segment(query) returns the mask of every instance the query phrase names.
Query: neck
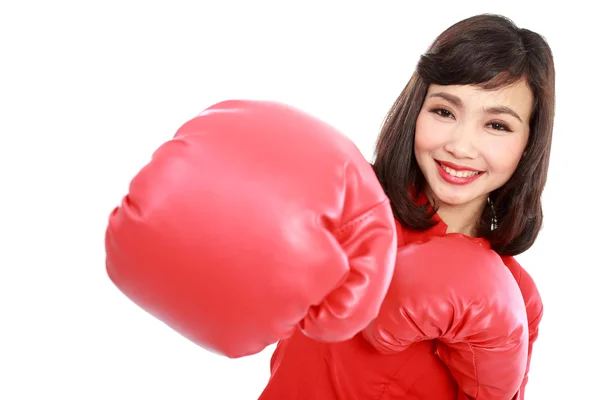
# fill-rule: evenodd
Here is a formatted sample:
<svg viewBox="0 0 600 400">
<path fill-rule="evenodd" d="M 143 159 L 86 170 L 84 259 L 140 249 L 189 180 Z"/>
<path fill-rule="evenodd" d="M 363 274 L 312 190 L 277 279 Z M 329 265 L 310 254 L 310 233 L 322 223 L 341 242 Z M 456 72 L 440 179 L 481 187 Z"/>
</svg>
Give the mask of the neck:
<svg viewBox="0 0 600 400">
<path fill-rule="evenodd" d="M 435 197 L 429 188 L 426 188 L 426 194 L 431 204 L 434 204 L 437 208 L 437 213 L 439 217 L 447 226 L 447 233 L 459 233 L 467 236 L 474 237 L 477 235 L 477 231 L 480 219 L 486 204 L 487 198 L 477 198 L 468 203 L 457 205 L 447 204 L 440 201 Z"/>
</svg>

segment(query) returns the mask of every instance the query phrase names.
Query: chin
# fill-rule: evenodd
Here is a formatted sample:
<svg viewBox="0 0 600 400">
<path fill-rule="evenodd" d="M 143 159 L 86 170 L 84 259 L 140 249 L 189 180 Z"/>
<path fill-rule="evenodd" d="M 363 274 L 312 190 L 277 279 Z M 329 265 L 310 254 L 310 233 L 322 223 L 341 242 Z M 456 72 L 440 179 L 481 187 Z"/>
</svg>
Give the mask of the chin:
<svg viewBox="0 0 600 400">
<path fill-rule="evenodd" d="M 482 196 L 487 197 L 488 196 L 481 193 L 472 186 L 468 185 L 463 186 L 450 184 L 446 182 L 438 182 L 434 185 L 430 185 L 430 189 L 436 201 L 442 204 L 453 206 L 460 206 L 468 204 L 482 197 Z"/>
<path fill-rule="evenodd" d="M 433 190 L 433 194 L 438 201 L 444 204 L 455 206 L 459 206 L 462 205 L 467 204 L 474 200 L 478 196 L 473 196 L 466 193 L 462 194 L 454 193 L 448 193 L 442 190 L 440 191 Z"/>
</svg>

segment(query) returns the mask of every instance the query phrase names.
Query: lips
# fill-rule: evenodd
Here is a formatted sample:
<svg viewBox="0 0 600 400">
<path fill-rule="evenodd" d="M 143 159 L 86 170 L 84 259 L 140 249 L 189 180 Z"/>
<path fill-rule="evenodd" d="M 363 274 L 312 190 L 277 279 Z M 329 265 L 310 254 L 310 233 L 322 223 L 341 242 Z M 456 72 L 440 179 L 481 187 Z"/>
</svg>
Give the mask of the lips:
<svg viewBox="0 0 600 400">
<path fill-rule="evenodd" d="M 481 176 L 484 172 L 466 166 L 462 166 L 448 162 L 445 162 L 436 160 L 436 164 L 440 175 L 443 179 L 449 183 L 461 185 L 467 184 L 472 182 Z"/>
</svg>

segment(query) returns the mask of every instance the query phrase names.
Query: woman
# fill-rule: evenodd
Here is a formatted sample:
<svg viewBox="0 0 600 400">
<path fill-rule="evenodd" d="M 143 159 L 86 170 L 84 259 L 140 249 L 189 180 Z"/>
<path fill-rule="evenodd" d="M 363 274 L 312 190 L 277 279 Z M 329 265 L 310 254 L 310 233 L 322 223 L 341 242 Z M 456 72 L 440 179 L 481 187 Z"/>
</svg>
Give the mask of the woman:
<svg viewBox="0 0 600 400">
<path fill-rule="evenodd" d="M 373 325 L 360 335 L 341 343 L 325 343 L 314 341 L 299 332 L 279 343 L 271 361 L 271 378 L 260 400 L 283 399 L 391 399 L 524 398 L 533 345 L 537 337 L 543 307 L 539 294 L 532 279 L 513 257 L 531 247 L 542 226 L 541 196 L 547 176 L 554 116 L 554 68 L 551 50 L 540 34 L 515 26 L 509 19 L 494 15 L 479 15 L 459 22 L 442 33 L 421 58 L 411 79 L 390 110 L 377 143 L 374 169 L 391 202 L 401 233 L 400 246 L 455 234 L 465 236 L 492 249 L 498 254 L 519 285 L 526 307 L 529 345 L 523 377 L 515 392 L 494 391 L 494 379 L 503 380 L 491 370 L 488 377 L 474 376 L 469 382 L 456 374 L 451 363 L 457 362 L 449 357 L 438 340 L 424 337 L 399 351 L 387 351 Z M 453 258 L 456 254 L 448 253 L 444 257 Z M 482 382 L 489 377 L 493 382 Z"/>
</svg>

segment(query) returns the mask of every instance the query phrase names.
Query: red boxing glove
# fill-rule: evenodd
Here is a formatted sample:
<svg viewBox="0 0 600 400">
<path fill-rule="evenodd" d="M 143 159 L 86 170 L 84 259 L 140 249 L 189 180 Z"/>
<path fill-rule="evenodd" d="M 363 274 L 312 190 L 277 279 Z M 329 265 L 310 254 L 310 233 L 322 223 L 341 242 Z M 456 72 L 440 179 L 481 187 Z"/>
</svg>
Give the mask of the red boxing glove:
<svg viewBox="0 0 600 400">
<path fill-rule="evenodd" d="M 212 106 L 181 127 L 173 139 L 162 145 L 131 183 L 129 194 L 111 214 L 106 234 L 107 272 L 114 284 L 136 304 L 203 348 L 233 358 L 254 354 L 291 334 L 297 325 L 310 337 L 324 341 L 343 341 L 357 334 L 376 316 L 391 280 L 397 246 L 395 223 L 388 200 L 371 167 L 354 144 L 331 126 L 301 111 L 279 103 L 256 101 L 227 101 Z"/>
<path fill-rule="evenodd" d="M 528 343 L 527 313 L 520 289 L 511 273 L 495 252 L 462 235 L 450 234 L 444 237 L 435 237 L 424 243 L 415 243 L 399 248 L 394 276 L 379 315 L 362 334 L 380 351 L 386 353 L 402 351 L 416 341 L 438 339 L 438 355 L 448 367 L 460 389 L 470 399 L 511 399 L 517 392 L 524 376 L 527 363 Z"/>
</svg>

